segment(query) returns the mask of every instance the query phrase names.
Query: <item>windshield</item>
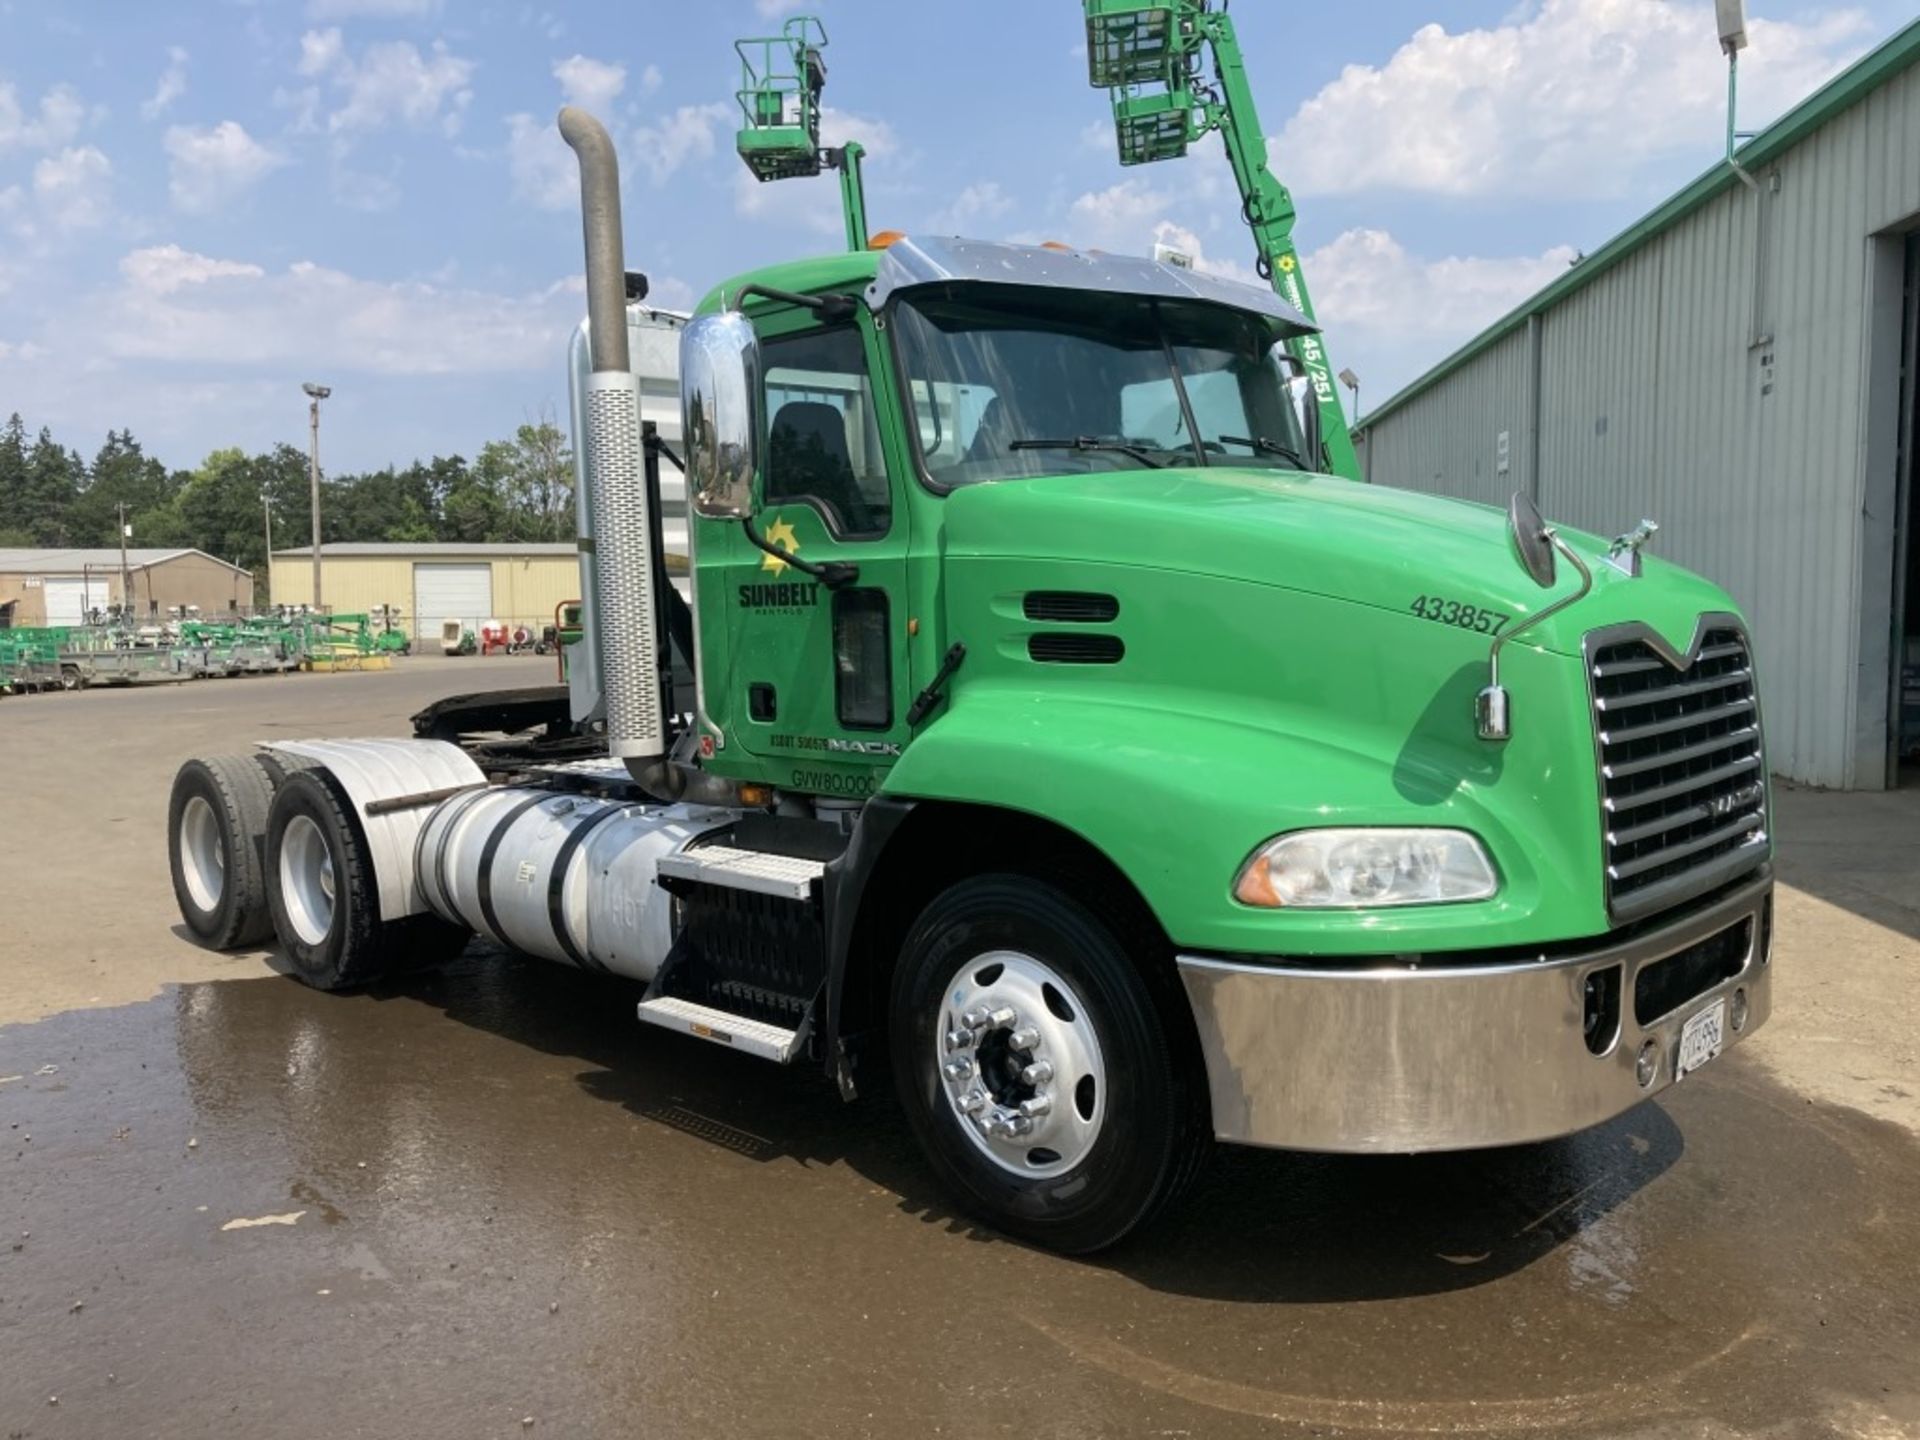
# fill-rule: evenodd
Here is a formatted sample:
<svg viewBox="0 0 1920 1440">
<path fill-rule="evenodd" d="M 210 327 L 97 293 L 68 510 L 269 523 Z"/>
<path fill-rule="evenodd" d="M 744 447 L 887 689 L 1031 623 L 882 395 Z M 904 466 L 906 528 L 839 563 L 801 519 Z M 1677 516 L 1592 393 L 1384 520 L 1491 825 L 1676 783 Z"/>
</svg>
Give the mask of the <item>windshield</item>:
<svg viewBox="0 0 1920 1440">
<path fill-rule="evenodd" d="M 894 326 L 915 418 L 921 459 L 929 481 L 941 488 L 1002 478 L 1209 463 L 1305 469 L 1299 422 L 1262 318 L 1212 305 L 1037 291 L 1016 292 L 995 286 L 988 302 L 956 290 L 902 299 Z"/>
</svg>

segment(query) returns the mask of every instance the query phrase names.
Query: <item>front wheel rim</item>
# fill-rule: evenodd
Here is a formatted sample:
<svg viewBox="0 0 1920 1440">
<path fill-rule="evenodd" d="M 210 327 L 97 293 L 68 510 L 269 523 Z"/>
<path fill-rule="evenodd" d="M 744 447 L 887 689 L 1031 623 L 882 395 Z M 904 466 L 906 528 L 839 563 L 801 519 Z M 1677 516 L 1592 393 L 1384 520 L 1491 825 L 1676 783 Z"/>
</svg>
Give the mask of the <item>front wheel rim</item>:
<svg viewBox="0 0 1920 1440">
<path fill-rule="evenodd" d="M 202 795 L 189 796 L 181 812 L 178 837 L 182 875 L 193 903 L 201 912 L 212 913 L 220 905 L 226 882 L 226 854 L 213 808 Z"/>
<path fill-rule="evenodd" d="M 281 887 L 288 919 L 297 936 L 307 944 L 317 946 L 324 943 L 332 927 L 335 902 L 335 879 L 332 852 L 320 827 L 306 815 L 291 816 L 282 835 L 279 870 Z"/>
<path fill-rule="evenodd" d="M 1045 1178 L 1066 1173 L 1086 1158 L 1102 1132 L 1108 1089 L 1099 1040 L 1081 996 L 1045 962 L 1021 952 L 991 951 L 971 959 L 953 974 L 943 992 L 933 1038 L 935 1072 L 946 1104 L 970 1143 L 1000 1170 L 1025 1178 Z"/>
</svg>

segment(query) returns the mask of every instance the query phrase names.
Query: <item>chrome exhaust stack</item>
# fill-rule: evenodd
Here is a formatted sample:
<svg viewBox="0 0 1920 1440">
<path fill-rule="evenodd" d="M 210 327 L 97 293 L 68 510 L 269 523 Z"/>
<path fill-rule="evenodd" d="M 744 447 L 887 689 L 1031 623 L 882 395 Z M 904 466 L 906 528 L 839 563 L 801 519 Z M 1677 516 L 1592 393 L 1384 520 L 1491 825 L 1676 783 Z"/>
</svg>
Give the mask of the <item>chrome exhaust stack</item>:
<svg viewBox="0 0 1920 1440">
<path fill-rule="evenodd" d="M 580 170 L 591 371 L 584 398 L 592 562 L 581 567 L 594 588 L 589 609 L 605 702 L 609 748 L 643 787 L 670 799 L 671 772 L 664 762 L 667 734 L 661 691 L 651 505 L 645 482 L 638 381 L 631 371 L 627 324 L 618 163 L 606 128 L 584 111 L 568 105 L 557 116 L 561 136 L 576 154 Z"/>
</svg>

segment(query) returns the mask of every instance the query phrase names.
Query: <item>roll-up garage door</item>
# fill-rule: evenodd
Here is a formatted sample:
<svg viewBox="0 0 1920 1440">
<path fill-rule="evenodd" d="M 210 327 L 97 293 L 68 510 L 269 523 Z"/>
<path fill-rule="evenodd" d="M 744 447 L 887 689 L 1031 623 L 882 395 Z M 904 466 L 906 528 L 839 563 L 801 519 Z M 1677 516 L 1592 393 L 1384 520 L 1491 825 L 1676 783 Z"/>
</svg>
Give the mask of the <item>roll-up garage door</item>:
<svg viewBox="0 0 1920 1440">
<path fill-rule="evenodd" d="M 46 625 L 56 627 L 71 627 L 87 623 L 87 611 L 94 609 L 105 610 L 109 603 L 109 584 L 106 579 L 90 580 L 81 577 L 63 578 L 49 577 L 44 582 Z"/>
<path fill-rule="evenodd" d="M 492 617 L 492 568 L 490 564 L 415 563 L 414 577 L 416 637 L 423 640 L 438 640 L 444 619 L 458 618 L 466 628 L 477 632 L 481 622 Z"/>
</svg>

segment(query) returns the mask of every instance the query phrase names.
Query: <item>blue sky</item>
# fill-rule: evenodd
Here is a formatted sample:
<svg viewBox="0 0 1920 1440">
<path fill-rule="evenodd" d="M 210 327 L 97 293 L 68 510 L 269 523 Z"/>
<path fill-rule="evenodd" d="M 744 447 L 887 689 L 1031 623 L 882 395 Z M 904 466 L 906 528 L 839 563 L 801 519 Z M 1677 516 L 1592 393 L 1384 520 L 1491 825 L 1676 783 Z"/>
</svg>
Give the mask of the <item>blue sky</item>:
<svg viewBox="0 0 1920 1440">
<path fill-rule="evenodd" d="M 680 305 L 739 268 L 837 247 L 840 224 L 832 179 L 756 186 L 733 153 L 735 37 L 766 32 L 797 7 L 768 0 L 521 3 L 517 0 L 199 0 L 141 4 L 0 0 L 0 403 L 90 455 L 109 426 L 126 425 L 169 465 L 190 466 L 216 445 L 304 441 L 303 378 L 332 383 L 325 435 L 330 468 L 360 468 L 477 448 L 531 416 L 565 413 L 564 338 L 582 309 L 574 173 L 551 125 L 562 99 L 583 101 L 609 122 L 622 153 L 629 266 L 651 273 L 657 301 Z M 1304 263 L 1335 362 L 1363 376 L 1363 404 L 1380 399 L 1712 162 L 1718 152 L 1725 77 L 1706 0 L 1557 0 L 1319 5 L 1243 0 L 1235 8 L 1277 174 L 1295 190 Z M 1113 154 L 1105 96 L 1086 86 L 1079 6 L 1071 0 L 818 0 L 830 33 L 827 138 L 865 141 L 872 225 L 1067 242 L 1141 253 L 1165 238 L 1229 274 L 1249 275 L 1250 253 L 1217 139 L 1180 161 L 1122 171 Z M 1752 47 L 1743 58 L 1743 127 L 1770 119 L 1913 17 L 1911 0 L 1750 6 Z"/>
</svg>

